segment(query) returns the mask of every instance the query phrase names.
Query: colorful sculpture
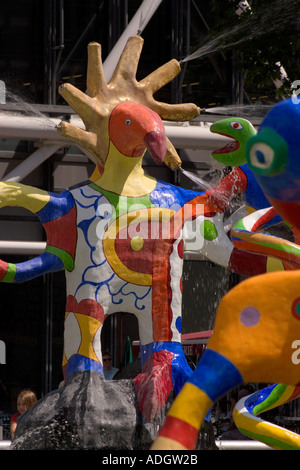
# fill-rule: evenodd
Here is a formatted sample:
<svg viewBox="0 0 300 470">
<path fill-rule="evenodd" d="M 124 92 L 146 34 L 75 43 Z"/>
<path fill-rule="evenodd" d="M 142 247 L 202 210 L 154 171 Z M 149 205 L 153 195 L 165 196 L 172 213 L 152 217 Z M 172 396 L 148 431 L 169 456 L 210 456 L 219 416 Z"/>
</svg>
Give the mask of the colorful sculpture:
<svg viewBox="0 0 300 470">
<path fill-rule="evenodd" d="M 146 176 L 142 168 L 142 157 L 147 148 L 157 163 L 167 162 L 172 168 L 178 166 L 180 160 L 175 149 L 166 137 L 161 119 L 189 120 L 199 114 L 199 109 L 193 104 L 170 105 L 155 101 L 152 95 L 180 72 L 180 64 L 174 59 L 138 83 L 135 76 L 143 41 L 139 35 L 129 39 L 110 82 L 106 84 L 102 68 L 100 44 L 89 44 L 87 81 L 88 95 L 67 84 L 60 87 L 60 92 L 84 120 L 85 131 L 63 121 L 59 127 L 58 132 L 86 148 L 99 161 L 91 180 L 59 194 L 50 194 L 45 191 L 15 183 L 1 183 L 1 206 L 12 205 L 25 207 L 35 213 L 43 225 L 47 236 L 47 245 L 44 254 L 24 263 L 16 264 L 0 262 L 0 277 L 3 282 L 22 282 L 45 273 L 61 270 L 66 270 L 67 291 L 63 367 L 65 380 L 79 371 L 92 371 L 102 374 L 101 329 L 106 316 L 120 311 L 133 313 L 138 317 L 142 348 L 141 359 L 145 371 L 135 381 L 141 413 L 150 421 L 162 407 L 173 387 L 180 388 L 190 372 L 180 344 L 181 321 L 181 275 L 183 244 L 181 231 L 184 223 L 198 215 L 202 217 L 216 212 L 205 195 L 202 205 L 202 196 L 194 192 L 186 192 Z M 184 205 L 191 201 L 191 209 L 183 215 Z"/>
<path fill-rule="evenodd" d="M 297 261 L 291 259 L 297 253 L 297 247 L 287 246 L 284 240 L 271 237 L 261 232 L 263 230 L 273 226 L 279 227 L 278 233 L 280 234 L 280 227 L 285 228 L 289 234 L 294 236 L 295 242 L 299 245 L 299 229 L 295 226 L 291 227 L 289 223 L 283 220 L 273 207 L 269 207 L 270 203 L 246 161 L 246 148 L 249 138 L 256 135 L 256 131 L 250 121 L 237 117 L 231 117 L 213 123 L 210 128 L 211 132 L 227 136 L 235 140 L 231 143 L 211 153 L 212 158 L 226 165 L 235 167 L 230 174 L 231 180 L 234 176 L 234 184 L 238 184 L 245 199 L 247 216 L 236 223 L 230 234 L 230 238 L 236 247 L 247 250 L 250 243 L 250 252 L 254 244 L 261 245 L 261 252 L 265 248 L 270 255 L 267 259 L 268 272 L 282 270 L 297 269 Z M 292 387 L 281 384 L 277 384 L 260 391 L 241 401 L 235 411 L 236 421 L 242 423 L 241 432 L 259 440 L 256 427 L 257 421 L 254 416 L 292 400 L 298 398 L 300 391 L 298 387 Z M 270 430 L 268 443 L 275 438 Z M 273 429 L 273 425 L 265 421 L 264 426 Z M 250 403 L 250 407 L 245 406 L 244 403 Z M 263 442 L 267 442 L 266 433 Z M 272 251 L 276 258 L 271 257 Z M 246 420 L 244 414 L 248 415 Z M 251 409 L 250 413 L 247 408 Z"/>
<path fill-rule="evenodd" d="M 266 259 L 267 264 L 266 271 L 298 269 L 300 251 L 298 246 L 300 238 L 298 227 L 290 227 L 289 223 L 284 220 L 271 205 L 246 162 L 246 145 L 249 138 L 256 135 L 253 125 L 247 120 L 241 118 L 231 117 L 213 123 L 210 128 L 211 132 L 226 136 L 235 140 L 224 147 L 212 152 L 211 157 L 227 166 L 234 166 L 233 170 L 222 181 L 223 186 L 227 185 L 226 191 L 230 193 L 236 185 L 242 194 L 244 194 L 247 216 L 237 222 L 229 234 L 234 246 L 239 249 L 269 255 Z M 275 226 L 279 227 L 280 222 L 282 228 L 286 230 L 295 243 L 291 244 L 261 231 Z"/>
<path fill-rule="evenodd" d="M 181 347 L 181 278 L 184 249 L 201 252 L 209 259 L 229 269 L 249 275 L 265 270 L 257 261 L 261 257 L 251 256 L 255 263 L 249 264 L 249 254 L 234 249 L 223 229 L 223 212 L 231 199 L 217 187 L 204 194 L 182 189 L 146 176 L 142 168 L 142 160 L 146 147 L 158 164 L 164 161 L 174 169 L 181 163 L 176 151 L 166 137 L 161 118 L 172 120 L 189 120 L 198 115 L 199 109 L 193 104 L 171 105 L 154 101 L 153 94 L 180 72 L 179 62 L 172 60 L 138 83 L 135 77 L 143 42 L 140 36 L 130 38 L 121 56 L 111 81 L 107 84 L 103 75 L 100 44 L 92 43 L 88 47 L 87 95 L 69 84 L 60 87 L 60 93 L 81 117 L 85 125 L 85 130 L 66 122 L 60 124 L 58 132 L 85 148 L 99 161 L 91 180 L 59 194 L 55 194 L 14 183 L 1 183 L 0 191 L 1 205 L 18 205 L 29 209 L 39 217 L 47 235 L 47 244 L 44 254 L 22 264 L 0 262 L 1 281 L 6 282 L 22 282 L 48 272 L 66 270 L 67 291 L 63 367 L 65 379 L 80 371 L 94 371 L 102 374 L 101 341 L 101 329 L 106 316 L 119 311 L 134 313 L 138 317 L 143 371 L 134 381 L 140 409 L 146 419 L 150 422 L 165 403 L 172 389 L 178 392 L 191 373 Z"/>
<path fill-rule="evenodd" d="M 224 230 L 223 214 L 233 195 L 225 192 L 221 184 L 204 193 L 186 190 L 147 176 L 141 165 L 146 148 L 158 164 L 164 162 L 174 169 L 181 164 L 175 149 L 166 137 L 161 119 L 176 120 L 189 120 L 198 115 L 199 109 L 193 104 L 171 105 L 155 101 L 152 95 L 180 72 L 179 62 L 172 60 L 139 82 L 135 78 L 143 42 L 141 36 L 134 36 L 128 40 L 111 81 L 107 84 L 103 75 L 100 44 L 92 43 L 88 47 L 87 95 L 68 83 L 59 89 L 61 94 L 84 121 L 85 130 L 63 121 L 57 131 L 88 150 L 99 162 L 90 180 L 57 194 L 10 182 L 0 184 L 0 206 L 8 205 L 26 207 L 38 216 L 47 234 L 47 244 L 44 254 L 19 265 L 0 261 L 0 279 L 4 282 L 22 282 L 45 273 L 66 270 L 67 292 L 64 343 L 63 367 L 66 385 L 42 402 L 47 405 L 42 414 L 36 407 L 27 418 L 31 430 L 43 432 L 43 418 L 49 419 L 49 428 L 58 422 L 67 422 L 69 427 L 78 429 L 87 425 L 97 431 L 92 446 L 99 446 L 99 439 L 109 439 L 103 431 L 103 423 L 114 430 L 116 445 L 120 446 L 119 433 L 109 420 L 111 408 L 94 408 L 119 391 L 130 409 L 138 402 L 139 412 L 147 422 L 152 422 L 165 405 L 172 389 L 178 393 L 192 372 L 187 363 L 181 345 L 181 279 L 184 249 L 197 251 L 215 263 L 245 275 L 251 275 L 264 272 L 266 267 L 265 257 L 235 249 Z M 101 329 L 106 317 L 118 311 L 133 313 L 138 318 L 141 347 L 142 372 L 132 382 L 122 388 L 116 383 L 108 383 L 103 378 L 101 350 Z M 85 403 L 90 389 L 90 406 L 79 403 L 76 419 L 67 410 L 76 392 Z M 131 445 L 131 433 L 136 421 L 124 413 L 126 425 L 121 433 L 128 439 L 124 447 Z M 114 421 L 120 427 L 120 400 L 118 396 L 114 401 L 117 405 Z M 87 435 L 83 435 L 80 445 L 86 446 Z M 24 443 L 24 434 L 21 424 L 18 428 Z M 81 418 L 86 412 L 88 416 L 83 425 Z M 95 401 L 94 393 L 101 395 Z"/>
<path fill-rule="evenodd" d="M 237 404 L 233 411 L 233 419 L 239 430 L 246 436 L 264 443 L 276 449 L 285 450 L 299 450 L 300 446 L 300 436 L 296 433 L 281 427 L 258 417 L 262 413 L 291 401 L 299 397 L 300 390 L 299 386 L 293 386 L 282 384 L 274 384 L 272 385 L 241 399 Z"/>
<path fill-rule="evenodd" d="M 185 385 L 172 406 L 158 437 L 153 445 L 153 449 L 193 449 L 204 417 L 212 404 L 232 388 L 246 382 L 258 382 L 281 383 L 290 386 L 283 401 L 299 394 L 299 370 L 297 361 L 292 360 L 294 341 L 300 338 L 299 309 L 300 302 L 299 291 L 299 271 L 288 272 L 275 272 L 253 277 L 240 283 L 225 296 L 220 303 L 215 321 L 214 332 L 202 357 L 194 373 Z M 299 227 L 300 190 L 299 179 L 300 174 L 298 129 L 300 121 L 300 107 L 291 100 L 286 100 L 278 104 L 268 113 L 257 134 L 249 139 L 246 152 L 247 162 L 271 204 L 281 216 L 293 226 Z M 277 448 L 300 448 L 300 436 L 278 427 L 265 425 L 257 417 L 254 425 L 255 406 L 264 401 L 266 397 L 255 397 L 254 401 L 247 403 L 247 415 L 236 410 L 235 415 L 239 427 L 255 437 Z M 280 392 L 275 399 L 270 399 L 271 406 L 276 406 L 280 400 Z M 269 405 L 263 404 L 262 408 L 267 409 Z M 276 385 L 277 389 L 284 386 Z M 269 390 L 267 397 L 272 394 Z"/>
<path fill-rule="evenodd" d="M 266 197 L 257 182 L 253 173 L 249 168 L 246 162 L 246 144 L 250 137 L 256 135 L 256 131 L 250 121 L 237 117 L 231 117 L 214 122 L 210 127 L 211 132 L 231 138 L 234 140 L 225 146 L 216 150 L 211 153 L 211 157 L 215 160 L 225 165 L 234 167 L 230 173 L 231 179 L 234 183 L 239 185 L 240 192 L 245 195 L 246 208 L 247 214 L 252 213 L 253 211 L 268 207 L 270 205 Z M 278 221 L 282 219 L 279 216 Z"/>
</svg>

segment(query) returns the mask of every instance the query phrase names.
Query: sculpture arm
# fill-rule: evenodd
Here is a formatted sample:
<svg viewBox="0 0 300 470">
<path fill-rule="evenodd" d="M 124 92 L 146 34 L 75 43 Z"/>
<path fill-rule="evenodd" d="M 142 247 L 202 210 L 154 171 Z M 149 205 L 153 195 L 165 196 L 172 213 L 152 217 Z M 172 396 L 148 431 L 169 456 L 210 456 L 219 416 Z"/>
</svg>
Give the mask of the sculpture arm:
<svg viewBox="0 0 300 470">
<path fill-rule="evenodd" d="M 245 174 L 240 167 L 236 167 L 215 186 L 205 192 L 208 195 L 210 202 L 223 211 L 227 208 L 230 202 L 234 196 L 240 193 L 245 193 L 247 186 L 247 178 Z"/>
<path fill-rule="evenodd" d="M 224 229 L 223 214 L 217 211 L 206 194 L 195 198 L 184 206 L 184 214 L 182 218 L 184 222 L 183 232 L 184 250 L 199 253 L 212 262 L 238 274 L 249 277 L 279 269 L 283 270 L 296 269 L 299 264 L 300 249 L 299 245 L 277 237 L 262 233 L 252 232 L 263 227 L 274 224 L 277 220 L 278 215 L 272 207 L 255 212 L 239 221 L 232 230 L 229 238 Z"/>
<path fill-rule="evenodd" d="M 26 208 L 37 215 L 46 232 L 47 240 L 45 251 L 41 255 L 22 263 L 15 264 L 0 260 L 0 281 L 5 282 L 23 282 L 48 273 L 65 269 L 72 270 L 74 266 L 74 262 L 76 241 L 76 208 L 71 194 L 67 190 L 57 195 L 35 188 L 21 184 L 8 182 L 2 182 L 0 185 L 0 207 L 13 206 Z"/>
<path fill-rule="evenodd" d="M 30 186 L 18 183 L 12 182 L 0 182 L 0 207 L 11 206 L 23 207 L 31 211 L 32 213 L 36 213 L 40 210 L 49 202 L 50 198 L 50 194 L 46 191 Z"/>
<path fill-rule="evenodd" d="M 240 432 L 258 441 L 268 444 L 277 449 L 288 450 L 299 448 L 299 435 L 274 423 L 268 421 L 263 418 L 258 417 L 259 414 L 287 403 L 298 398 L 300 391 L 299 386 L 280 384 L 276 383 L 267 387 L 239 400 L 233 411 L 233 418 L 236 425 Z"/>
<path fill-rule="evenodd" d="M 267 256 L 288 263 L 289 269 L 295 269 L 299 268 L 300 258 L 300 246 L 294 243 L 284 239 L 264 233 L 258 232 L 260 229 L 273 224 L 277 217 L 277 213 L 273 207 L 270 207 L 253 213 L 249 215 L 237 222 L 232 230 L 230 235 L 233 245 L 240 250 L 250 253 L 254 253 Z"/>
</svg>

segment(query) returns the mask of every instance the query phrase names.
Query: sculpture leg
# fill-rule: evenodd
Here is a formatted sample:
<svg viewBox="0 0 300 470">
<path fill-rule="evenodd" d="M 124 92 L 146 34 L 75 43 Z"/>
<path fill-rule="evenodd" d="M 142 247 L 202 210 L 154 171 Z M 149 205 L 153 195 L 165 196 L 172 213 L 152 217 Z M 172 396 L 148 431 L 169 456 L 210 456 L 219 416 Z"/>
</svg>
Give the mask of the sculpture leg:
<svg viewBox="0 0 300 470">
<path fill-rule="evenodd" d="M 282 384 L 275 384 L 256 392 L 247 397 L 243 397 L 237 404 L 233 412 L 233 418 L 238 429 L 242 433 L 251 438 L 259 441 L 276 449 L 283 450 L 299 450 L 300 446 L 300 435 L 296 433 L 260 418 L 257 415 L 267 410 L 274 408 L 297 398 L 300 393 L 299 387 L 289 386 Z"/>
<path fill-rule="evenodd" d="M 299 382 L 298 362 L 292 360 L 293 344 L 299 337 L 300 332 L 299 313 L 300 302 L 299 291 L 299 271 L 290 271 L 284 273 L 276 272 L 247 279 L 236 286 L 220 302 L 214 327 L 214 333 L 210 339 L 208 346 L 195 371 L 176 399 L 168 414 L 165 424 L 153 446 L 157 449 L 193 449 L 197 433 L 209 406 L 232 388 L 242 383 L 253 382 L 285 383 L 294 386 Z M 187 441 L 185 438 L 188 434 L 195 437 Z M 179 429 L 186 430 L 180 435 Z"/>
<path fill-rule="evenodd" d="M 181 392 L 176 399 L 169 412 L 164 425 L 160 432 L 158 437 L 153 445 L 152 449 L 175 449 L 179 450 L 184 449 L 192 450 L 195 448 L 199 431 L 205 417 L 213 403 L 217 400 L 233 387 L 237 386 L 243 382 L 241 375 L 234 365 L 223 356 L 210 349 L 206 349 L 194 373 L 183 387 Z"/>
<path fill-rule="evenodd" d="M 63 368 L 65 380 L 76 372 L 83 371 L 93 371 L 103 374 L 101 344 L 101 332 L 104 321 L 104 315 L 103 310 L 99 303 L 91 300 L 83 300 L 78 303 L 74 297 L 69 295 L 67 299 L 66 309 L 64 342 Z"/>
<path fill-rule="evenodd" d="M 186 381 L 191 375 L 192 370 L 187 363 L 181 344 L 176 342 L 165 342 L 161 341 L 141 346 L 141 355 L 142 371 L 133 381 L 137 393 L 139 408 L 145 418 L 151 422 L 157 414 L 161 409 L 173 389 L 177 395 Z"/>
<path fill-rule="evenodd" d="M 274 236 L 259 232 L 263 228 L 272 225 L 272 220 L 276 218 L 276 213 L 273 207 L 257 211 L 240 220 L 231 231 L 230 236 L 233 244 L 237 249 L 256 254 L 273 258 L 281 261 L 286 265 L 281 268 L 284 269 L 299 269 L 300 261 L 300 246 L 287 240 Z"/>
</svg>

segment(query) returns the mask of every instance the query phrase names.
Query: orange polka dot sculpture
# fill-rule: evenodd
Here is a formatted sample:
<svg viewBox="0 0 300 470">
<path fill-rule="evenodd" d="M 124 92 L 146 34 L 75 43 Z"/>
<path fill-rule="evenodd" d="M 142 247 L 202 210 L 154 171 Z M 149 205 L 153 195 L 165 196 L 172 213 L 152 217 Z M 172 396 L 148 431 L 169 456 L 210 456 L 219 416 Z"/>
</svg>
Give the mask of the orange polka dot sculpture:
<svg viewBox="0 0 300 470">
<path fill-rule="evenodd" d="M 158 437 L 153 445 L 152 449 L 193 449 L 204 417 L 213 403 L 232 388 L 246 382 L 262 382 L 275 384 L 268 391 L 243 400 L 244 409 L 237 407 L 234 414 L 237 425 L 246 435 L 279 449 L 300 449 L 300 436 L 287 430 L 267 423 L 253 416 L 257 413 L 299 396 L 300 371 L 298 361 L 294 359 L 300 333 L 300 274 L 298 270 L 288 272 L 277 272 L 256 276 L 241 283 L 230 291 L 220 302 L 212 336 L 204 353 L 195 371 L 182 390 L 172 406 Z M 247 141 L 247 161 L 269 201 L 279 214 L 293 226 L 300 228 L 300 147 L 299 143 L 300 105 L 291 98 L 278 104 L 267 114 L 257 134 Z M 276 385 L 277 381 L 286 385 Z"/>
</svg>

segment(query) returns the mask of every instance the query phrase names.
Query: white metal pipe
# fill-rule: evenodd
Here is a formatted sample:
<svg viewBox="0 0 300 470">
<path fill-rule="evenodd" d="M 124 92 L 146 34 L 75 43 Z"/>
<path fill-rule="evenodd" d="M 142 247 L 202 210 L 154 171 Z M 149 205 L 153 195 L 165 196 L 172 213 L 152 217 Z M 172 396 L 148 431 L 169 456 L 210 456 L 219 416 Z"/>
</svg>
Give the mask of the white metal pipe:
<svg viewBox="0 0 300 470">
<path fill-rule="evenodd" d="M 38 149 L 21 163 L 13 170 L 7 175 L 3 179 L 3 181 L 8 181 L 19 182 L 23 179 L 40 165 L 52 155 L 60 148 L 61 148 L 61 144 L 55 144 L 51 145 L 46 145 Z"/>
<path fill-rule="evenodd" d="M 3 440 L 1 441 L 0 442 L 0 450 L 8 450 L 10 449 L 11 441 L 9 440 Z"/>
<path fill-rule="evenodd" d="M 216 440 L 215 443 L 219 449 L 220 450 L 274 450 L 274 449 L 267 445 L 258 441 L 250 440 Z"/>
<path fill-rule="evenodd" d="M 4 240 L 0 240 L 0 252 L 3 256 L 3 254 L 22 254 L 27 255 L 36 254 L 40 254 L 44 252 L 46 246 L 46 242 L 19 241 Z M 184 260 L 206 261 L 205 257 L 199 253 L 189 252 L 184 252 Z"/>
<path fill-rule="evenodd" d="M 61 120 L 55 119 L 27 116 L 17 116 L 10 114 L 0 113 L 0 138 L 6 138 L 26 140 L 52 140 L 56 142 L 70 142 L 68 139 L 64 139 L 58 135 L 56 127 Z"/>
<path fill-rule="evenodd" d="M 47 121 L 36 117 L 13 116 L 5 115 L 7 116 L 0 115 L 0 138 L 10 138 L 24 140 L 40 140 L 55 144 L 66 145 L 72 146 L 74 144 L 68 139 L 58 135 L 56 127 L 61 120 L 48 118 Z M 233 139 L 210 132 L 209 126 L 195 125 L 164 122 L 165 130 L 167 136 L 176 148 L 187 149 L 212 150 L 225 145 Z M 84 129 L 84 125 L 81 119 L 73 117 L 70 122 L 75 125 Z"/>
<path fill-rule="evenodd" d="M 262 443 L 255 441 L 240 440 L 230 441 L 220 441 L 216 440 L 215 442 L 217 446 L 220 450 L 275 450 L 270 447 Z M 0 450 L 6 450 L 10 449 L 11 441 L 9 440 L 2 440 L 4 441 L 0 441 Z"/>
<path fill-rule="evenodd" d="M 103 65 L 103 70 L 107 83 L 110 80 L 123 50 L 128 39 L 132 36 L 142 32 L 156 11 L 160 4 L 161 4 L 162 0 L 144 0 L 115 45 L 104 62 Z"/>
<path fill-rule="evenodd" d="M 220 450 L 275 450 L 270 447 L 262 443 L 254 441 L 241 441 L 235 440 L 237 441 L 215 441 L 215 442 L 217 446 Z M 11 441 L 7 440 L 3 441 L 0 441 L 0 450 L 8 450 L 10 449 Z"/>
<path fill-rule="evenodd" d="M 193 149 L 210 150 L 219 148 L 229 143 L 232 139 L 211 132 L 208 126 L 189 125 L 185 126 L 180 126 L 166 125 L 165 128 L 167 136 L 174 146 L 175 148 L 188 149 Z"/>
<path fill-rule="evenodd" d="M 1 255 L 5 254 L 24 255 L 38 255 L 44 252 L 46 246 L 46 242 L 40 242 L 22 241 L 0 240 L 0 251 Z"/>
</svg>

